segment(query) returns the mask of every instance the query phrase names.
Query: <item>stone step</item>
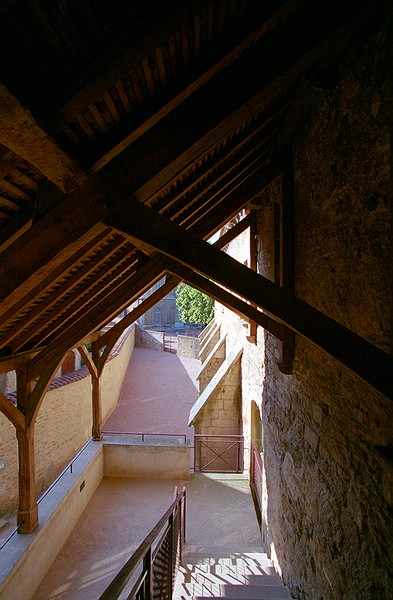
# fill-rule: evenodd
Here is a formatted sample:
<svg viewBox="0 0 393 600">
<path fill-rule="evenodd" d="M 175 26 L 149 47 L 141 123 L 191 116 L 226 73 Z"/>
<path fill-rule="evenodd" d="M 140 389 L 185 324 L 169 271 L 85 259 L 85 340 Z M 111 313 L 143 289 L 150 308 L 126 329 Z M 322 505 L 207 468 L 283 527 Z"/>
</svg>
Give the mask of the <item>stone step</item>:
<svg viewBox="0 0 393 600">
<path fill-rule="evenodd" d="M 191 583 L 202 579 L 206 577 L 219 583 L 225 582 L 234 584 L 238 583 L 264 585 L 268 583 L 271 585 L 281 585 L 281 579 L 275 572 L 273 567 L 254 566 L 252 570 L 242 565 L 235 564 L 230 566 L 221 564 L 215 565 L 183 565 L 179 569 L 177 581 L 181 583 Z"/>
<path fill-rule="evenodd" d="M 248 585 L 230 585 L 224 586 L 223 593 L 222 595 L 227 598 L 244 598 L 248 599 L 252 598 L 266 600 L 290 599 L 291 597 L 290 591 L 282 583 L 281 586 L 270 586 Z"/>
<path fill-rule="evenodd" d="M 281 579 L 276 573 L 269 558 L 258 548 L 244 548 L 237 551 L 230 551 L 226 548 L 209 547 L 201 548 L 186 546 L 176 581 L 173 598 L 177 600 L 189 600 L 197 598 L 224 598 L 254 600 L 278 600 L 291 598 L 290 592 L 283 584 Z"/>
<path fill-rule="evenodd" d="M 234 584 L 220 583 L 216 581 L 206 580 L 201 582 L 186 584 L 176 583 L 173 594 L 174 598 L 182 598 L 180 597 L 194 598 L 201 595 L 211 597 L 224 596 L 228 598 L 240 597 L 245 598 L 258 598 L 262 599 L 269 598 L 270 600 L 283 599 L 290 599 L 291 595 L 288 589 L 282 583 L 270 585 L 266 582 L 261 585 Z"/>
<path fill-rule="evenodd" d="M 219 549 L 215 547 L 195 550 L 187 547 L 183 551 L 183 561 L 186 561 L 190 563 L 194 562 L 214 564 L 216 562 L 224 562 L 224 560 L 241 560 L 256 564 L 272 564 L 266 553 L 262 552 L 261 549 L 248 549 L 237 551 L 228 551 L 228 549 Z"/>
</svg>

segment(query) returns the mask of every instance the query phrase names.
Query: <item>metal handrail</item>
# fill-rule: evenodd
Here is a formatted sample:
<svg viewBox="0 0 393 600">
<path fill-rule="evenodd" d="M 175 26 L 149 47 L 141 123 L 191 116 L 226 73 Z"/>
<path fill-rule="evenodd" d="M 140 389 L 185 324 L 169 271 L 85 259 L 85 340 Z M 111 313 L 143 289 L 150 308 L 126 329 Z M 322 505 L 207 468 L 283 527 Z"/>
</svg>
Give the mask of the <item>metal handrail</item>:
<svg viewBox="0 0 393 600">
<path fill-rule="evenodd" d="M 18 531 L 23 524 L 23 522 L 18 525 L 18 526 L 14 528 L 8 536 L 3 542 L 0 547 L 0 549 L 1 551 L 10 540 Z"/>
<path fill-rule="evenodd" d="M 153 563 L 165 540 L 170 532 L 172 542 L 170 551 L 171 559 L 168 566 L 169 571 L 167 579 L 171 588 L 177 568 L 180 563 L 182 546 L 185 539 L 185 520 L 186 492 L 185 487 L 179 494 L 175 488 L 176 497 L 172 504 L 133 554 L 128 560 L 99 598 L 99 600 L 115 600 L 119 597 L 138 567 L 142 565 L 142 572 L 138 577 L 131 592 L 127 597 L 129 599 L 137 597 L 141 600 L 151 600 L 154 581 Z M 174 521 L 177 516 L 180 520 L 178 533 L 180 537 L 176 541 L 179 545 L 179 554 L 174 564 L 173 559 L 173 541 Z M 172 597 L 172 589 L 171 589 L 168 597 Z"/>
<path fill-rule="evenodd" d="M 92 436 L 81 449 L 68 464 L 58 476 L 39 498 L 37 504 L 39 505 L 46 496 L 55 486 L 59 481 L 69 470 L 72 474 L 72 468 L 75 461 L 76 461 L 93 439 Z M 19 530 L 23 524 L 22 522 L 14 528 L 0 546 L 1 551 L 10 540 Z"/>
<path fill-rule="evenodd" d="M 65 468 L 59 475 L 45 491 L 40 497 L 37 502 L 39 505 L 46 496 L 66 473 L 69 469 L 71 475 L 73 471 L 72 468 L 74 463 L 84 451 L 88 445 L 92 442 L 93 438 L 91 437 Z"/>
<path fill-rule="evenodd" d="M 145 442 L 148 437 L 158 438 L 162 437 L 175 438 L 182 438 L 185 444 L 187 443 L 187 434 L 165 433 L 156 433 L 134 432 L 123 432 L 103 431 L 103 435 L 114 436 L 140 436 L 142 442 Z"/>
</svg>

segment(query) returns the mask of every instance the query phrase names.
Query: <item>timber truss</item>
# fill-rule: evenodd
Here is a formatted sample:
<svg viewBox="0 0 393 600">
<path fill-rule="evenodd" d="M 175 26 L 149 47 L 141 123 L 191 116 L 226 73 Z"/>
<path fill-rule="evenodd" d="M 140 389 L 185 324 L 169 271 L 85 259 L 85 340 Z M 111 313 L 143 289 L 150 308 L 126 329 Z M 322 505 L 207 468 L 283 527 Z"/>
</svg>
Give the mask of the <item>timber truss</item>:
<svg viewBox="0 0 393 600">
<path fill-rule="evenodd" d="M 292 146 L 307 114 L 307 102 L 302 101 L 313 85 L 324 86 L 355 37 L 390 10 L 388 2 L 291 0 L 219 0 L 113 1 L 90 4 L 89 0 L 49 2 L 42 0 L 5 0 L 0 10 L 1 81 L 0 90 L 0 372 L 17 369 L 17 405 L 0 396 L 0 408 L 16 427 L 21 464 L 28 466 L 20 476 L 21 496 L 19 518 L 26 532 L 35 528 L 37 515 L 34 500 L 34 423 L 47 388 L 67 350 L 78 347 L 87 362 L 93 379 L 94 436 L 100 438 L 99 377 L 111 349 L 124 329 L 184 279 L 283 341 L 282 372 L 290 372 L 294 332 L 306 337 L 384 395 L 392 397 L 392 357 L 294 295 Z M 253 216 L 263 189 L 279 178 L 281 182 L 281 283 L 273 283 L 255 272 L 255 257 L 247 268 L 226 255 L 220 248 L 245 227 L 255 227 Z M 166 283 L 108 331 L 103 328 L 163 276 Z M 247 216 L 213 246 L 207 240 L 243 210 Z M 94 344 L 91 359 L 84 348 L 87 342 Z"/>
</svg>

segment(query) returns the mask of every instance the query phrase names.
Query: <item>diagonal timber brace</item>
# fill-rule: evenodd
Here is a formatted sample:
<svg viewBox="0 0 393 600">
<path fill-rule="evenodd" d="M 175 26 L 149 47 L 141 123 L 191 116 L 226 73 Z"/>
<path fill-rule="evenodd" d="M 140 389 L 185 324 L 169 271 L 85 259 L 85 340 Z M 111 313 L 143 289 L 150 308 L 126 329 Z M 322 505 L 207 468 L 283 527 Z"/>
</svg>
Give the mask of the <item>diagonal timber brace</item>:
<svg viewBox="0 0 393 600">
<path fill-rule="evenodd" d="M 104 219 L 106 224 L 154 249 L 159 251 L 211 279 L 271 314 L 290 328 L 328 353 L 385 396 L 393 399 L 393 385 L 391 373 L 393 372 L 393 357 L 383 351 L 355 333 L 284 289 L 246 267 L 192 233 L 185 230 L 134 199 L 125 201 L 121 211 Z"/>
</svg>

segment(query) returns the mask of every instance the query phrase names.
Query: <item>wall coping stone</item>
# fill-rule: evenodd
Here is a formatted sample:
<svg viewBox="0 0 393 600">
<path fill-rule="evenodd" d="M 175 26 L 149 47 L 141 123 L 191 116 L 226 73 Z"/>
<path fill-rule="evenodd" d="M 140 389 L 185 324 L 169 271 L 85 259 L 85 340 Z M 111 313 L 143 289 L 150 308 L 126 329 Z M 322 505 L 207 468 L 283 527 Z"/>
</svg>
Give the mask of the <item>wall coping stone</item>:
<svg viewBox="0 0 393 600">
<path fill-rule="evenodd" d="M 211 380 L 197 400 L 191 409 L 188 426 L 192 426 L 198 415 L 209 400 L 226 375 L 241 356 L 243 352 L 243 346 L 239 346 L 234 348 L 233 348 Z"/>
<path fill-rule="evenodd" d="M 90 375 L 87 365 L 80 368 L 80 369 L 53 379 L 50 384 L 47 391 L 50 391 L 75 382 L 85 378 Z M 114 346 L 108 358 L 107 362 L 115 358 L 120 352 L 128 336 L 131 332 L 134 325 L 133 324 L 124 330 Z M 5 395 L 12 403 L 16 405 L 17 399 L 17 391 L 5 394 Z"/>
</svg>

